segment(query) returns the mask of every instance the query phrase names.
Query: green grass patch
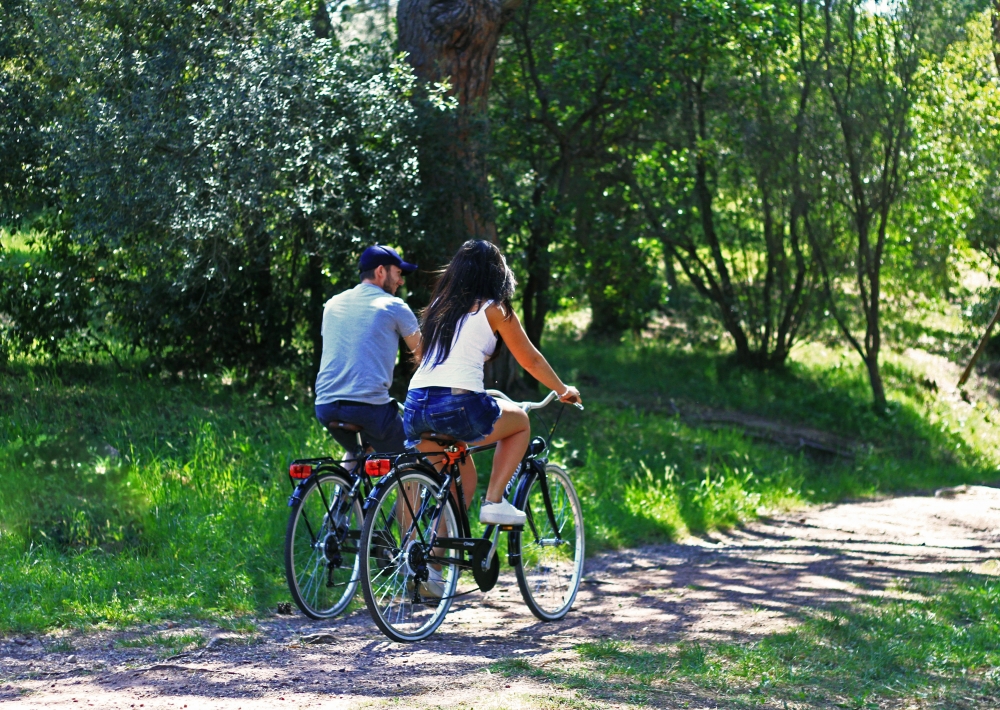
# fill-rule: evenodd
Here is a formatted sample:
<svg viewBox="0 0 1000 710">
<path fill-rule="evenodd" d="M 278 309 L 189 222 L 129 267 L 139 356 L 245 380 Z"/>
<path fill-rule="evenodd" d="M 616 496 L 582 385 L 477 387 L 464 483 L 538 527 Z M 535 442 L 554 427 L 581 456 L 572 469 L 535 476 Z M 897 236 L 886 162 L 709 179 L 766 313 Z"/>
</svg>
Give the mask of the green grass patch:
<svg viewBox="0 0 1000 710">
<path fill-rule="evenodd" d="M 994 708 L 1000 700 L 1000 578 L 965 573 L 909 581 L 899 588 L 906 598 L 872 597 L 846 609 L 815 611 L 792 631 L 741 643 L 686 643 L 645 647 L 609 639 L 576 647 L 582 664 L 562 670 L 537 669 L 524 659 L 502 660 L 490 669 L 508 675 L 528 675 L 566 687 L 582 689 L 592 695 L 641 705 L 655 695 L 681 696 L 719 703 L 721 707 L 827 707 L 866 708 L 895 707 L 900 698 L 957 708 Z"/>
<path fill-rule="evenodd" d="M 114 644 L 120 648 L 154 648 L 165 651 L 178 652 L 203 646 L 205 642 L 204 636 L 196 632 L 184 632 L 176 634 L 158 633 L 117 640 Z"/>
<path fill-rule="evenodd" d="M 215 623 L 242 624 L 287 598 L 282 557 L 288 495 L 287 462 L 293 458 L 339 454 L 339 449 L 313 419 L 311 400 L 295 381 L 258 383 L 222 376 L 163 376 L 138 358 L 121 370 L 105 363 L 40 365 L 16 359 L 0 374 L 0 569 L 0 632 L 93 626 L 125 627 L 168 619 L 210 619 Z M 918 386 L 904 363 L 885 368 L 895 413 L 884 419 L 871 414 L 863 373 L 846 360 L 819 364 L 797 362 L 777 374 L 734 369 L 724 355 L 693 352 L 668 344 L 638 340 L 611 346 L 552 337 L 546 350 L 559 370 L 582 387 L 588 408 L 583 413 L 567 408 L 551 446 L 550 458 L 570 470 L 584 505 L 588 550 L 634 545 L 737 525 L 766 511 L 819 501 L 990 480 L 996 473 L 992 455 L 982 447 L 994 434 L 988 419 L 976 420 L 977 441 L 964 439 L 968 427 Z M 855 459 L 820 458 L 754 438 L 738 428 L 695 426 L 680 420 L 665 404 L 671 401 L 734 409 L 827 429 L 863 442 Z M 535 433 L 545 433 L 554 408 L 537 413 Z M 490 458 L 479 459 L 480 487 L 485 487 Z"/>
<path fill-rule="evenodd" d="M 568 381 L 578 382 L 589 401 L 598 403 L 593 414 L 578 420 L 601 451 L 626 451 L 652 468 L 647 433 L 657 445 L 665 439 L 664 423 L 671 421 L 672 402 L 682 410 L 702 408 L 743 412 L 778 422 L 815 428 L 857 442 L 858 454 L 850 460 L 811 455 L 807 458 L 751 439 L 738 427 L 687 427 L 677 422 L 674 437 L 686 443 L 670 456 L 681 478 L 691 481 L 707 460 L 710 476 L 748 469 L 754 479 L 772 478 L 764 488 L 777 491 L 778 482 L 792 481 L 790 497 L 816 502 L 902 491 L 925 490 L 958 482 L 993 482 L 1000 455 L 1000 430 L 991 422 L 987 408 L 957 410 L 921 385 L 923 377 L 899 357 L 887 358 L 882 369 L 890 399 L 890 411 L 885 417 L 874 414 L 866 372 L 844 351 L 822 359 L 806 348 L 781 371 L 759 372 L 738 368 L 727 355 L 699 352 L 653 340 L 626 341 L 615 348 L 562 337 L 552 343 L 547 353 Z"/>
<path fill-rule="evenodd" d="M 306 402 L 263 397 L 225 384 L 221 378 L 170 381 L 134 373 L 120 374 L 103 365 L 64 371 L 26 367 L 0 376 L 2 405 L 6 415 L 0 422 L 0 583 L 0 630 L 40 630 L 56 626 L 129 625 L 165 619 L 204 618 L 234 621 L 257 614 L 286 597 L 281 554 L 287 511 L 287 461 L 302 455 L 324 455 L 335 450 L 313 419 Z"/>
</svg>

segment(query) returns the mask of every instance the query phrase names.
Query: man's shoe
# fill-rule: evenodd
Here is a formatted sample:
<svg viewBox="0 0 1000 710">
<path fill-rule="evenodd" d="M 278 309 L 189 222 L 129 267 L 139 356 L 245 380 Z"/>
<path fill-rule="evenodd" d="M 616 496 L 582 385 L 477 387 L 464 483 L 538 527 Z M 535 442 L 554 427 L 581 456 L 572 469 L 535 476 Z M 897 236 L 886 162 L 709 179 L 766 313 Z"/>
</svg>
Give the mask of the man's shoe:
<svg viewBox="0 0 1000 710">
<path fill-rule="evenodd" d="M 498 503 L 492 503 L 484 501 L 481 508 L 480 517 L 480 523 L 485 524 L 500 525 L 523 526 L 526 521 L 526 514 L 517 509 L 506 500 L 502 500 Z"/>
</svg>

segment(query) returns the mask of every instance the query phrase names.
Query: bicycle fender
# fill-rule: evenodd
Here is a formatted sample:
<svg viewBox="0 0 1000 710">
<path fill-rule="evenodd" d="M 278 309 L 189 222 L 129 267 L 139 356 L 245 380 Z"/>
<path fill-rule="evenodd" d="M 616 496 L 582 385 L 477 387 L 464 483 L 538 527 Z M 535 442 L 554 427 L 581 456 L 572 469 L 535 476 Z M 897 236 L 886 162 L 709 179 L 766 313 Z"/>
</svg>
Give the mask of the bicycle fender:
<svg viewBox="0 0 1000 710">
<path fill-rule="evenodd" d="M 305 484 L 308 480 L 298 484 L 297 484 L 293 492 L 288 500 L 287 507 L 295 507 L 301 503 L 301 491 Z"/>
<path fill-rule="evenodd" d="M 525 503 L 529 489 L 534 477 L 537 476 L 537 461 L 531 461 L 529 465 L 532 467 L 531 471 L 524 472 L 511 481 L 517 481 L 517 486 L 511 499 L 512 504 L 521 511 Z M 520 535 L 508 535 L 508 564 L 513 567 L 520 563 L 521 550 L 520 549 Z"/>
<path fill-rule="evenodd" d="M 379 494 L 392 482 L 396 479 L 396 473 L 391 473 L 383 477 L 375 484 L 369 494 L 362 503 L 362 509 L 363 517 L 366 516 L 370 508 Z"/>
</svg>

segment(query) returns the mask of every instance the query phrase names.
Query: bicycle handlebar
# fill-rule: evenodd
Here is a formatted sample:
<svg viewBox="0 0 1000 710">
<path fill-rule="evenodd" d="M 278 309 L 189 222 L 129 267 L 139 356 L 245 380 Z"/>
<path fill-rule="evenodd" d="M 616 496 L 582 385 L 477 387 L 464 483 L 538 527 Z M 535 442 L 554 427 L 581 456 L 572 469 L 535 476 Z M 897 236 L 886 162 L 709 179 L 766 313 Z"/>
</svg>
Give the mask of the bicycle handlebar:
<svg viewBox="0 0 1000 710">
<path fill-rule="evenodd" d="M 525 412 L 545 407 L 553 401 L 558 398 L 557 394 L 553 389 L 541 402 L 516 402 L 504 393 L 498 390 L 491 389 L 487 389 L 486 393 L 495 398 L 503 399 L 516 405 Z M 574 403 L 572 404 L 580 410 L 584 410 L 582 403 Z"/>
</svg>

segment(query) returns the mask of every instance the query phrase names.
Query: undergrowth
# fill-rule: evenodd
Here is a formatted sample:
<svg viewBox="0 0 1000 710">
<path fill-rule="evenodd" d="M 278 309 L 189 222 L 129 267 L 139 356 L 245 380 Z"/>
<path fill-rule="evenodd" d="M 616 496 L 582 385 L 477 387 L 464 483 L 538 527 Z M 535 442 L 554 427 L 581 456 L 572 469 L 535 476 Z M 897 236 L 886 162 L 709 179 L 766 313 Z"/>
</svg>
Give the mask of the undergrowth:
<svg viewBox="0 0 1000 710">
<path fill-rule="evenodd" d="M 0 621 L 0 631 L 31 631 L 63 626 L 125 626 L 168 618 L 210 618 L 217 622 L 238 623 L 287 599 L 281 559 L 288 495 L 287 462 L 296 457 L 337 454 L 339 450 L 315 422 L 306 390 L 292 379 L 259 383 L 239 378 L 151 374 L 149 363 L 138 359 L 119 368 L 103 362 L 55 366 L 13 361 L 0 374 Z M 779 374 L 748 372 L 732 367 L 722 354 L 688 352 L 665 344 L 638 342 L 609 346 L 553 337 L 546 350 L 566 379 L 580 384 L 588 409 L 582 413 L 566 408 L 549 455 L 571 472 L 584 504 L 588 551 L 673 539 L 680 535 L 730 527 L 769 511 L 811 502 L 987 480 L 995 471 L 987 455 L 967 444 L 959 427 L 918 388 L 904 367 L 887 367 L 893 410 L 887 418 L 872 415 L 862 372 L 853 366 L 813 367 L 796 362 Z M 738 428 L 693 426 L 672 413 L 670 402 L 734 409 L 823 428 L 859 441 L 858 453 L 853 459 L 819 457 L 750 437 Z M 540 411 L 534 428 L 541 433 L 555 410 Z M 481 462 L 480 486 L 485 486 L 489 457 Z"/>
</svg>

